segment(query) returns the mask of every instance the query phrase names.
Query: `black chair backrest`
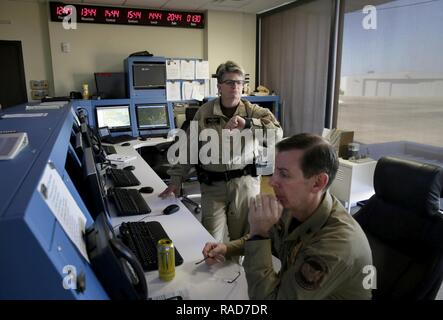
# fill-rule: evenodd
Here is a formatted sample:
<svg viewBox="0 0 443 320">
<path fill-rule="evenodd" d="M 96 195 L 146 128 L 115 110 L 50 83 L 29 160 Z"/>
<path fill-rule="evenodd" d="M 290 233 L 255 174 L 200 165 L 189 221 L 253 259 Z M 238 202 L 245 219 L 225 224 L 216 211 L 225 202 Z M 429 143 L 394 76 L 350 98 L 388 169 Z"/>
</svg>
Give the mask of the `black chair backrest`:
<svg viewBox="0 0 443 320">
<path fill-rule="evenodd" d="M 193 119 L 199 108 L 200 107 L 187 107 L 185 110 L 185 120 L 182 125 L 181 128 L 182 130 L 187 131 L 190 125 L 190 123 Z"/>
<path fill-rule="evenodd" d="M 374 264 L 377 270 L 377 289 L 373 291 L 373 299 L 434 299 L 441 285 L 443 277 L 443 216 L 439 210 L 439 204 L 443 186 L 443 168 L 432 165 L 389 157 L 384 157 L 378 161 L 374 175 L 374 184 L 375 194 L 360 211 L 355 214 L 354 218 L 359 222 L 366 234 L 371 246 Z"/>
</svg>

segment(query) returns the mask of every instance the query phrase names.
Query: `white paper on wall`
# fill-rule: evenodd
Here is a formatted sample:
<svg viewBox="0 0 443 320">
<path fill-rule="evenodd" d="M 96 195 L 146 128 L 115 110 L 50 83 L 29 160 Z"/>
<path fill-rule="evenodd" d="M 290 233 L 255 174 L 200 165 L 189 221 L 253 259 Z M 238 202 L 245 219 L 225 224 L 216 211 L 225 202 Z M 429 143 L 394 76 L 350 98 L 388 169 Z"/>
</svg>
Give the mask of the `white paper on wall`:
<svg viewBox="0 0 443 320">
<path fill-rule="evenodd" d="M 181 66 L 180 71 L 181 75 L 181 79 L 188 80 L 194 80 L 195 78 L 195 61 L 181 60 Z"/>
<path fill-rule="evenodd" d="M 168 81 L 167 80 L 166 85 L 167 101 L 176 101 L 181 100 L 181 90 L 180 82 L 178 81 Z"/>
<path fill-rule="evenodd" d="M 166 74 L 167 80 L 180 79 L 181 75 L 180 74 L 180 60 L 167 60 L 166 63 Z"/>
<path fill-rule="evenodd" d="M 209 79 L 209 65 L 208 61 L 196 61 L 195 66 L 195 79 Z"/>
</svg>

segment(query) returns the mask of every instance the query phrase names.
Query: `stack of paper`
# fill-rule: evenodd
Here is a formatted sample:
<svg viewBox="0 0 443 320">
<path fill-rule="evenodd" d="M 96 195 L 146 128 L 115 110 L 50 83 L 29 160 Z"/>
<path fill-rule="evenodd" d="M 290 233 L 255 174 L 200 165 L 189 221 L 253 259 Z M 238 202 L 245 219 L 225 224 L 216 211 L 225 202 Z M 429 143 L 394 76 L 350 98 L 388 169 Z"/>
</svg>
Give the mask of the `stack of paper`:
<svg viewBox="0 0 443 320">
<path fill-rule="evenodd" d="M 34 110 L 53 109 L 59 109 L 65 106 L 68 102 L 64 101 L 53 101 L 51 102 L 43 102 L 39 104 L 33 105 L 28 105 L 26 106 L 26 110 Z"/>
</svg>

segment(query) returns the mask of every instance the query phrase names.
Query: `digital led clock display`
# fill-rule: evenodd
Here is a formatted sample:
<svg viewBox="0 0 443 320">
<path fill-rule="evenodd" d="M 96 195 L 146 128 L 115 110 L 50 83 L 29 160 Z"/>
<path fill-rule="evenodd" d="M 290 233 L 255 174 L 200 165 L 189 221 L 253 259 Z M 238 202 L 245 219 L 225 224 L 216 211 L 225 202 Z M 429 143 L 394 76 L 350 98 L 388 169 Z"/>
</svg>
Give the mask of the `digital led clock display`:
<svg viewBox="0 0 443 320">
<path fill-rule="evenodd" d="M 55 21 L 62 22 L 66 16 L 75 14 L 69 9 L 68 5 L 75 7 L 75 13 L 76 22 L 83 23 L 118 24 L 131 25 L 140 25 L 163 26 L 189 28 L 204 28 L 204 14 L 196 12 L 188 12 L 147 9 L 128 8 L 84 5 L 74 4 L 67 4 L 60 2 L 50 2 L 50 9 L 51 21 Z"/>
</svg>

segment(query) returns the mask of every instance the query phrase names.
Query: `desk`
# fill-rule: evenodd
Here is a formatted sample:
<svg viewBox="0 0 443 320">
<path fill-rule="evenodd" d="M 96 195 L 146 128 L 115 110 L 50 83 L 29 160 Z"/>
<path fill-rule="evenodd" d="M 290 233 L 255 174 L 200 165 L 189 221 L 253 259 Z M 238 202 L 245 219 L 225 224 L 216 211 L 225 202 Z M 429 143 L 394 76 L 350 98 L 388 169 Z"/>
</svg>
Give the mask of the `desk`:
<svg viewBox="0 0 443 320">
<path fill-rule="evenodd" d="M 181 201 L 176 198 L 161 199 L 157 196 L 165 189 L 166 185 L 138 153 L 136 149 L 166 141 L 161 138 L 154 138 L 144 141 L 136 140 L 130 141 L 130 146 L 114 145 L 118 154 L 136 156 L 136 159 L 121 166 L 134 165 L 135 169 L 132 173 L 141 181 L 141 186 L 133 187 L 138 189 L 142 186 L 151 186 L 155 191 L 150 194 L 141 194 L 153 211 L 147 216 L 116 217 L 112 212 L 112 223 L 115 227 L 126 221 L 159 221 L 184 259 L 184 263 L 176 268 L 176 276 L 171 282 L 165 282 L 159 279 L 157 271 L 146 272 L 146 277 L 150 297 L 170 294 L 178 290 L 183 290 L 188 293 L 190 299 L 217 299 L 221 300 L 242 299 L 248 299 L 245 274 L 241 270 L 241 275 L 234 283 L 230 284 L 225 281 L 234 278 L 241 267 L 237 264 L 226 262 L 224 266 L 208 267 L 204 262 L 196 266 L 194 263 L 202 259 L 202 250 L 206 242 L 215 242 L 213 238 Z M 174 214 L 166 216 L 162 214 L 162 210 L 167 206 L 174 203 L 180 206 L 180 210 Z M 111 212 L 114 207 L 110 204 Z"/>
<path fill-rule="evenodd" d="M 339 168 L 335 179 L 331 185 L 330 192 L 341 201 L 345 202 L 345 206 L 350 213 L 351 204 L 359 201 L 368 199 L 374 194 L 373 181 L 374 172 L 377 161 L 371 159 L 361 162 L 353 162 L 339 158 Z"/>
<path fill-rule="evenodd" d="M 4 119 L 0 121 L 0 130 L 13 130 L 28 132 L 29 144 L 14 159 L 0 162 L 0 175 L 2 179 L 0 189 L 0 299 L 53 299 L 96 300 L 109 298 L 91 267 L 70 240 L 48 206 L 39 190 L 39 183 L 47 164 L 51 162 L 77 204 L 87 219 L 87 226 L 91 225 L 93 221 L 81 197 L 66 169 L 66 162 L 73 120 L 70 104 L 60 109 L 39 111 L 47 115 L 43 117 Z M 194 262 L 202 258 L 201 251 L 205 243 L 214 240 L 182 203 L 176 199 L 161 200 L 157 196 L 166 186 L 137 152 L 137 148 L 163 142 L 163 138 L 153 138 L 145 141 L 131 140 L 129 148 L 116 145 L 117 152 L 137 156 L 132 163 L 136 168 L 134 172 L 143 185 L 148 185 L 154 188 L 154 193 L 143 195 L 153 210 L 145 219 L 159 221 L 173 240 L 185 261 L 183 265 L 177 267 L 175 279 L 169 282 L 160 282 L 157 272 L 146 272 L 150 298 L 178 290 L 187 290 L 190 299 L 247 299 L 247 286 L 244 274 L 232 285 L 221 281 L 236 274 L 240 266 L 233 264 L 211 269 L 204 264 L 195 267 Z M 85 290 L 65 289 L 62 284 L 66 276 L 65 266 L 75 267 L 76 274 L 85 276 Z M 172 203 L 177 203 L 182 210 L 169 216 L 160 215 L 163 208 Z M 24 104 L 1 111 L 6 114 L 21 113 L 29 114 L 37 112 L 25 110 Z M 141 220 L 142 215 L 128 218 L 113 218 L 114 227 L 123 221 Z"/>
</svg>

